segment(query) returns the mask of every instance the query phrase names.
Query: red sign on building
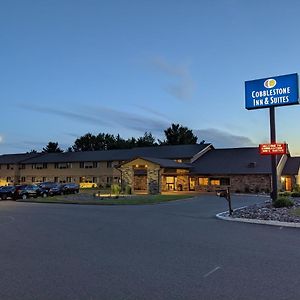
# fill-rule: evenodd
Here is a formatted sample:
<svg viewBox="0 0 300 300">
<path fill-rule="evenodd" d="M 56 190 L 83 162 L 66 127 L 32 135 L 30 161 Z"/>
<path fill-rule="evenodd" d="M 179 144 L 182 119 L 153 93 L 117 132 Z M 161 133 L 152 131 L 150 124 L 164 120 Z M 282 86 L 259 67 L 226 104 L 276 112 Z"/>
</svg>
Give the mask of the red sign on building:
<svg viewBox="0 0 300 300">
<path fill-rule="evenodd" d="M 261 155 L 278 155 L 287 154 L 287 144 L 285 143 L 272 143 L 270 144 L 260 144 L 259 146 L 259 150 Z"/>
</svg>

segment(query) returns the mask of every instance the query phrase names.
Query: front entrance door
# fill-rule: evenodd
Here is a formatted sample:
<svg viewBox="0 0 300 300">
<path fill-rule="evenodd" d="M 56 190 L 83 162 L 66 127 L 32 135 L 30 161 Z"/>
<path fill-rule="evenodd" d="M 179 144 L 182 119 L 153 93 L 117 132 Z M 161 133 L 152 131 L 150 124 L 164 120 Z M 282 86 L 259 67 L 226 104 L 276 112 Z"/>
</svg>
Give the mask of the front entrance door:
<svg viewBox="0 0 300 300">
<path fill-rule="evenodd" d="M 137 192 L 143 192 L 147 191 L 147 175 L 134 175 L 134 191 Z"/>
<path fill-rule="evenodd" d="M 167 176 L 166 179 L 167 190 L 169 191 L 173 191 L 177 189 L 176 188 L 177 177 L 173 176 Z"/>
<path fill-rule="evenodd" d="M 285 182 L 285 190 L 287 191 L 291 191 L 292 189 L 292 182 L 291 177 L 286 177 Z"/>
</svg>

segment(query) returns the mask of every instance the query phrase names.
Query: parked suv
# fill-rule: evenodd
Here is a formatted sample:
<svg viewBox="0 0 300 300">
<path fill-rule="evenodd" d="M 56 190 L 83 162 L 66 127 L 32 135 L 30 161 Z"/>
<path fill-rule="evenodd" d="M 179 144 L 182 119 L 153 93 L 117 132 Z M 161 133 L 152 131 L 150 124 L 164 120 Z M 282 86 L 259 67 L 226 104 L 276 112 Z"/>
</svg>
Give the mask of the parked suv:
<svg viewBox="0 0 300 300">
<path fill-rule="evenodd" d="M 78 193 L 79 193 L 79 185 L 75 183 L 67 183 L 63 185 L 63 191 L 65 194 Z"/>
<path fill-rule="evenodd" d="M 48 191 L 49 195 L 53 196 L 54 195 L 62 195 L 64 194 L 63 185 L 64 184 L 56 183 L 50 187 Z"/>
<path fill-rule="evenodd" d="M 11 199 L 16 199 L 18 195 L 17 193 L 18 187 L 14 186 L 3 186 L 0 190 L 0 197 L 2 200 Z"/>
<path fill-rule="evenodd" d="M 47 197 L 48 195 L 48 191 L 38 186 L 34 185 L 23 185 L 25 186 L 20 186 L 17 190 L 17 198 L 28 199 L 26 198 L 33 197 Z"/>
</svg>

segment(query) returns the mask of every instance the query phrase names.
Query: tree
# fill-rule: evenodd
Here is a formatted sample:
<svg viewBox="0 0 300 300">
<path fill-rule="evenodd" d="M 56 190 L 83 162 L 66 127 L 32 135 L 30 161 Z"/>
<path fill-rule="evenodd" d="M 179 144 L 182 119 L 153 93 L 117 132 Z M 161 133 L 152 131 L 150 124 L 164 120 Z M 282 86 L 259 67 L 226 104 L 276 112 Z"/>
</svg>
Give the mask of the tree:
<svg viewBox="0 0 300 300">
<path fill-rule="evenodd" d="M 88 133 L 76 139 L 72 148 L 73 148 L 74 151 L 90 151 L 99 150 L 96 144 L 96 136 L 91 134 L 92 133 Z"/>
<path fill-rule="evenodd" d="M 166 139 L 162 142 L 160 141 L 161 144 L 170 145 L 191 144 L 196 144 L 198 137 L 193 134 L 192 130 L 179 124 L 175 124 L 173 123 L 170 127 L 165 130 L 164 131 Z"/>
<path fill-rule="evenodd" d="M 153 146 L 157 145 L 155 141 L 155 139 L 152 134 L 151 132 L 146 132 L 145 131 L 144 136 L 138 138 L 136 142 L 136 146 L 138 147 L 142 147 Z"/>
<path fill-rule="evenodd" d="M 26 153 L 35 154 L 38 152 L 34 149 L 32 149 L 28 152 Z"/>
<path fill-rule="evenodd" d="M 60 153 L 64 151 L 60 149 L 57 142 L 52 142 L 50 141 L 47 145 L 47 146 L 43 148 L 42 152 L 45 153 Z"/>
</svg>

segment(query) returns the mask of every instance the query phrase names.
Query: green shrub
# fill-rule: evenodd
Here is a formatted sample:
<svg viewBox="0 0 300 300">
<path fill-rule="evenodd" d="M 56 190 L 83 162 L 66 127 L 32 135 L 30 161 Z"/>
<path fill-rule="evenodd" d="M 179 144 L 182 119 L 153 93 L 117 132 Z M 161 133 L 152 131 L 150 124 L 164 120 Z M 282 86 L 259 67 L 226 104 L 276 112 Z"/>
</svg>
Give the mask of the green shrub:
<svg viewBox="0 0 300 300">
<path fill-rule="evenodd" d="M 290 197 L 291 196 L 291 192 L 285 191 L 284 192 L 280 192 L 279 195 L 281 197 Z"/>
<path fill-rule="evenodd" d="M 294 205 L 294 202 L 292 200 L 287 197 L 281 197 L 277 198 L 277 200 L 273 202 L 273 206 L 276 208 L 286 207 L 290 207 Z"/>
<path fill-rule="evenodd" d="M 117 184 L 112 184 L 111 187 L 111 193 L 117 195 L 119 195 L 121 191 L 121 187 Z"/>
<path fill-rule="evenodd" d="M 292 191 L 296 193 L 300 193 L 300 185 L 296 184 Z"/>
<path fill-rule="evenodd" d="M 291 197 L 300 197 L 300 192 L 292 192 L 291 195 Z"/>
<path fill-rule="evenodd" d="M 131 187 L 128 185 L 126 185 L 125 188 L 125 194 L 126 194 L 130 195 L 131 193 Z"/>
</svg>

